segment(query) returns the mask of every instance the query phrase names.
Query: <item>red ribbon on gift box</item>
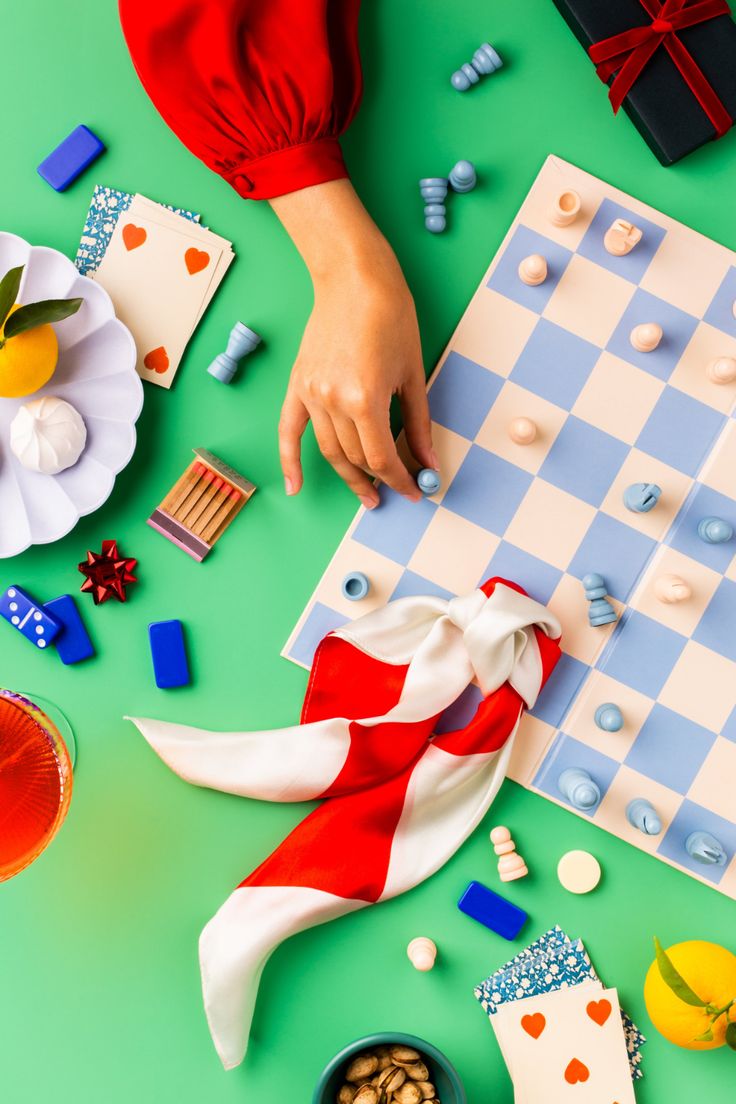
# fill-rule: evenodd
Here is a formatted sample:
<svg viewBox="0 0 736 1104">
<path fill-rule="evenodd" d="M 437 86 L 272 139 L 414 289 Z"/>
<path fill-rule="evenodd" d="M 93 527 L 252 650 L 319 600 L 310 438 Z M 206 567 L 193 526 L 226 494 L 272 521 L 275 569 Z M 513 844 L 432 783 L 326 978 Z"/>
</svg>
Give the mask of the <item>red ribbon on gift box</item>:
<svg viewBox="0 0 736 1104">
<path fill-rule="evenodd" d="M 731 13 L 727 0 L 698 0 L 694 3 L 684 0 L 639 0 L 652 21 L 648 24 L 633 28 L 591 45 L 588 51 L 600 78 L 605 84 L 616 74 L 609 91 L 609 98 L 615 114 L 649 61 L 660 47 L 664 47 L 716 130 L 718 138 L 722 136 L 732 127 L 733 119 L 700 67 L 678 37 L 678 31 Z"/>
</svg>

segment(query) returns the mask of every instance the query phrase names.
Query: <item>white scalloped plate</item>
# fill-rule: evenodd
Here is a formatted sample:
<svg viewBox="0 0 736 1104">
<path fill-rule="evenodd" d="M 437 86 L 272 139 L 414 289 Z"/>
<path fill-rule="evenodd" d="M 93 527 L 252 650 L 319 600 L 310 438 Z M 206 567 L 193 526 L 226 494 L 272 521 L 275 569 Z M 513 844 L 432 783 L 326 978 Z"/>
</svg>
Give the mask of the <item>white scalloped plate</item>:
<svg viewBox="0 0 736 1104">
<path fill-rule="evenodd" d="M 25 303 L 48 298 L 82 297 L 85 301 L 77 314 L 55 325 L 59 346 L 59 363 L 49 383 L 34 394 L 20 399 L 0 398 L 0 559 L 14 556 L 33 544 L 50 543 L 68 534 L 80 518 L 99 508 L 109 498 L 116 476 L 130 461 L 136 444 L 135 424 L 143 406 L 143 385 L 135 370 L 136 348 L 129 330 L 115 317 L 114 306 L 103 288 L 80 273 L 65 255 L 48 247 L 34 246 L 10 233 L 0 232 L 0 277 L 14 266 L 26 265 L 18 300 Z M 55 395 L 70 402 L 83 417 L 88 433 L 85 450 L 77 464 L 54 477 L 28 471 L 16 460 L 9 447 L 9 425 L 21 404 L 45 395 Z"/>
</svg>

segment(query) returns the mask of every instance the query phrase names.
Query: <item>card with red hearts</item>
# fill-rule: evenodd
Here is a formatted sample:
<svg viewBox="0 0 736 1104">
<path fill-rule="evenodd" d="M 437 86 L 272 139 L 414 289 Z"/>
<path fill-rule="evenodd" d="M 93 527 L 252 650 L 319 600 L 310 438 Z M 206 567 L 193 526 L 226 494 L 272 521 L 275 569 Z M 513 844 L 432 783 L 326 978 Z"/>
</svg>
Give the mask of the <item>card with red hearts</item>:
<svg viewBox="0 0 736 1104">
<path fill-rule="evenodd" d="M 103 258 L 93 278 L 103 286 L 112 299 L 118 317 L 130 330 L 135 340 L 138 354 L 136 367 L 141 377 L 159 386 L 170 388 L 187 344 L 234 257 L 231 243 L 201 226 L 184 220 L 178 215 L 142 196 L 136 195 L 125 213 L 119 218 Z"/>
<path fill-rule="evenodd" d="M 509 1003 L 500 1008 L 491 1020 L 514 1085 L 514 1104 L 573 1104 L 635 1104 L 635 1101 L 616 989 L 605 989 L 594 981 L 567 989 L 559 990 Z"/>
</svg>

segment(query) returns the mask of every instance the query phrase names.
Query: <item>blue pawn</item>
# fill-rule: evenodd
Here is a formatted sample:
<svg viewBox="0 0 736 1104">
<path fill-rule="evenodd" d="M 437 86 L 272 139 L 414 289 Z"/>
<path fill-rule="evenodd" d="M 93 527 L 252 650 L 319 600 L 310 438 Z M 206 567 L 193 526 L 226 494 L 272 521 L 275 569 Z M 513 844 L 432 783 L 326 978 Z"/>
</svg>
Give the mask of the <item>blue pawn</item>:
<svg viewBox="0 0 736 1104">
<path fill-rule="evenodd" d="M 585 574 L 582 580 L 585 596 L 590 602 L 588 613 L 590 625 L 596 627 L 617 621 L 616 611 L 606 597 L 607 592 L 605 582 L 601 575 L 595 573 Z"/>
<path fill-rule="evenodd" d="M 443 177 L 420 178 L 419 185 L 420 193 L 425 202 L 424 214 L 425 218 L 425 228 L 432 233 L 442 233 L 446 227 L 446 210 L 444 202 L 446 198 L 448 189 L 448 179 Z"/>
<path fill-rule="evenodd" d="M 423 495 L 430 496 L 437 493 L 441 487 L 440 473 L 432 469 L 420 469 L 416 477 L 417 484 Z"/>
<path fill-rule="evenodd" d="M 613 733 L 621 730 L 624 722 L 623 715 L 620 708 L 615 703 L 604 703 L 597 708 L 594 715 L 595 722 L 598 727 L 604 731 Z"/>
<path fill-rule="evenodd" d="M 470 191 L 476 186 L 477 180 L 477 175 L 473 163 L 467 160 L 461 160 L 454 166 L 449 175 L 449 184 L 456 193 L 465 193 Z"/>
<path fill-rule="evenodd" d="M 451 84 L 457 91 L 466 91 L 473 85 L 478 83 L 481 75 L 489 75 L 504 66 L 501 57 L 489 43 L 483 43 L 475 52 L 470 63 L 463 64 L 460 69 L 452 73 Z"/>
<path fill-rule="evenodd" d="M 261 337 L 254 331 L 239 321 L 231 330 L 226 351 L 218 355 L 207 369 L 208 373 L 221 382 L 229 384 L 232 380 L 238 367 L 239 361 L 254 350 L 261 342 Z"/>
<path fill-rule="evenodd" d="M 658 835 L 662 830 L 662 824 L 658 814 L 649 801 L 643 798 L 636 798 L 630 801 L 626 809 L 626 817 L 630 824 L 646 835 Z"/>
<path fill-rule="evenodd" d="M 634 512 L 646 513 L 653 509 L 656 505 L 661 495 L 661 489 L 657 484 L 637 483 L 628 487 L 624 492 L 623 499 L 626 508 Z"/>
<path fill-rule="evenodd" d="M 726 852 L 722 845 L 713 835 L 699 829 L 688 836 L 685 843 L 685 848 L 688 854 L 697 861 L 705 865 L 725 866 L 727 859 Z"/>
<path fill-rule="evenodd" d="M 342 592 L 344 597 L 351 601 L 358 601 L 366 597 L 370 589 L 370 583 L 366 575 L 362 572 L 354 571 L 345 576 L 342 583 Z"/>
<path fill-rule="evenodd" d="M 732 525 L 727 521 L 723 519 L 715 517 L 706 517 L 699 522 L 697 531 L 700 538 L 707 543 L 714 544 L 724 543 L 732 539 L 734 531 Z"/>
<path fill-rule="evenodd" d="M 588 772 L 581 768 L 567 768 L 560 775 L 558 779 L 558 788 L 561 794 L 577 809 L 584 811 L 592 810 L 600 801 L 601 796 L 599 787 Z"/>
</svg>

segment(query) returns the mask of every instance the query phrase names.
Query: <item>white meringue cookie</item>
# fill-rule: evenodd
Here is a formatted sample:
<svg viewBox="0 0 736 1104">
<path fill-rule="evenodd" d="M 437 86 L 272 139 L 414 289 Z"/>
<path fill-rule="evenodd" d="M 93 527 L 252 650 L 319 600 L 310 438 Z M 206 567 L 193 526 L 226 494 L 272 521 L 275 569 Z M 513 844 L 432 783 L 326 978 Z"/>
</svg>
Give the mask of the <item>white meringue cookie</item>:
<svg viewBox="0 0 736 1104">
<path fill-rule="evenodd" d="M 69 403 L 55 396 L 46 396 L 21 405 L 10 426 L 10 443 L 12 451 L 20 463 L 27 469 L 49 475 L 55 475 L 75 464 L 79 458 L 85 446 L 87 434 L 84 422 L 77 410 Z"/>
</svg>

